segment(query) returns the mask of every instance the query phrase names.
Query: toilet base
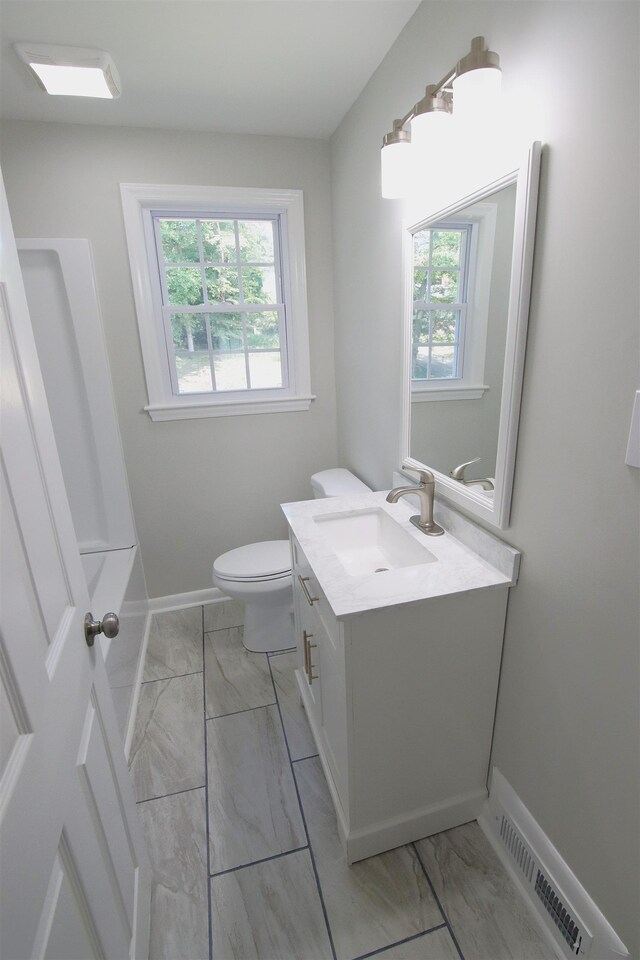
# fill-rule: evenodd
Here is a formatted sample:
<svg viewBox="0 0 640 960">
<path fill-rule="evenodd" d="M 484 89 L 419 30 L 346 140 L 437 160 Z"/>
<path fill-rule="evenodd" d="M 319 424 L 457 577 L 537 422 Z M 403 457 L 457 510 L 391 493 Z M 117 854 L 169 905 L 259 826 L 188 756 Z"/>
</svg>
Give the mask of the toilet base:
<svg viewBox="0 0 640 960">
<path fill-rule="evenodd" d="M 295 640 L 292 604 L 268 604 L 263 601 L 259 603 L 246 603 L 244 613 L 243 645 L 247 651 L 265 653 L 291 648 L 295 646 Z"/>
</svg>

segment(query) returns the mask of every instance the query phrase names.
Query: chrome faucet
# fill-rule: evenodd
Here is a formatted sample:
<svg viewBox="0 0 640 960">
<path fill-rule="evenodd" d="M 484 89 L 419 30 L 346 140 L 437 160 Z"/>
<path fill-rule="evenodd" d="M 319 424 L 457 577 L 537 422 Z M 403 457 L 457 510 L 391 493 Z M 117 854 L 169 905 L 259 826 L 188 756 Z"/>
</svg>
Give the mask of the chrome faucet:
<svg viewBox="0 0 640 960">
<path fill-rule="evenodd" d="M 434 475 L 428 470 L 414 468 L 404 464 L 402 469 L 416 472 L 420 478 L 420 484 L 416 486 L 399 487 L 390 491 L 386 498 L 389 503 L 396 503 L 402 496 L 415 495 L 420 499 L 420 514 L 412 516 L 410 520 L 417 528 L 427 535 L 432 536 L 438 536 L 444 534 L 444 529 L 433 521 L 433 514 L 435 483 Z"/>
<path fill-rule="evenodd" d="M 477 457 L 469 461 L 461 464 L 450 471 L 450 477 L 465 485 L 475 484 L 481 486 L 483 490 L 494 490 L 494 483 L 491 479 L 487 478 L 472 480 L 467 480 L 464 475 L 465 469 L 473 464 L 480 462 L 482 458 Z"/>
</svg>

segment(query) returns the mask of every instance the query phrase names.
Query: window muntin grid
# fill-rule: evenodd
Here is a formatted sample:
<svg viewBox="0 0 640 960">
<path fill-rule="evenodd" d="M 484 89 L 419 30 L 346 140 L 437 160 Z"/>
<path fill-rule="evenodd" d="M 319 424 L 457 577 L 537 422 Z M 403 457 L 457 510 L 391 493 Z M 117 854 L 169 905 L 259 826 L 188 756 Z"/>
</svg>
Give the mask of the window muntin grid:
<svg viewBox="0 0 640 960">
<path fill-rule="evenodd" d="M 161 308 L 171 383 L 174 395 L 219 393 L 240 394 L 253 390 L 280 390 L 289 386 L 286 326 L 279 217 L 218 215 L 202 213 L 196 216 L 175 212 L 152 212 L 162 303 Z"/>
<path fill-rule="evenodd" d="M 469 255 L 471 243 L 472 225 L 442 223 L 414 231 L 412 240 L 413 258 L 412 284 L 413 289 L 411 377 L 414 384 L 462 379 L 469 280 Z"/>
</svg>

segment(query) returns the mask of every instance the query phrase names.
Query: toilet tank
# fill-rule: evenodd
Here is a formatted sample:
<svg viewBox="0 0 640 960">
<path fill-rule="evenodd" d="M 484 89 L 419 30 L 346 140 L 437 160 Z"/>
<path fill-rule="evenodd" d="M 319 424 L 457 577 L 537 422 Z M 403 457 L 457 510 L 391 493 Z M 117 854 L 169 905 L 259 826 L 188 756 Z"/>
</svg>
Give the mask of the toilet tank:
<svg viewBox="0 0 640 960">
<path fill-rule="evenodd" d="M 357 494 L 370 493 L 371 489 L 348 470 L 343 468 L 333 468 L 316 473 L 311 476 L 310 482 L 316 499 Z"/>
</svg>

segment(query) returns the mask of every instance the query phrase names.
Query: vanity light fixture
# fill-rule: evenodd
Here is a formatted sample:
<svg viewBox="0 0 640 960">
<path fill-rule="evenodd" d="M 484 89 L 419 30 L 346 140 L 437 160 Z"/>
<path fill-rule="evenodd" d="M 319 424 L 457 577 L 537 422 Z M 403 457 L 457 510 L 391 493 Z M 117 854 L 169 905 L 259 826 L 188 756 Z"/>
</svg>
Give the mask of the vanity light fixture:
<svg viewBox="0 0 640 960">
<path fill-rule="evenodd" d="M 39 85 L 44 91 L 52 95 L 76 96 L 109 99 L 120 97 L 121 92 L 119 75 L 109 54 L 101 50 L 93 48 L 61 46 L 37 43 L 17 43 L 13 46 L 22 61 L 27 64 L 34 74 Z"/>
<path fill-rule="evenodd" d="M 501 72 L 498 54 L 485 49 L 483 36 L 472 39 L 471 52 L 458 62 L 452 84 L 455 118 L 464 120 L 473 119 L 495 104 L 500 94 L 501 84 Z"/>
<path fill-rule="evenodd" d="M 437 83 L 426 86 L 425 94 L 404 117 L 393 121 L 393 130 L 384 137 L 381 154 L 382 174 L 382 197 L 394 200 L 406 196 L 410 183 L 410 168 L 413 151 L 426 149 L 437 140 L 438 132 L 446 129 L 452 118 L 457 122 L 476 118 L 489 108 L 499 95 L 501 76 L 498 54 L 486 49 L 484 37 L 474 37 L 471 43 L 471 50 Z"/>
<path fill-rule="evenodd" d="M 411 158 L 411 135 L 409 131 L 402 129 L 405 122 L 402 118 L 393 121 L 393 131 L 385 135 L 381 154 L 381 162 L 383 193 L 383 197 L 391 199 L 401 198 L 405 195 L 407 171 L 409 167 Z"/>
</svg>

